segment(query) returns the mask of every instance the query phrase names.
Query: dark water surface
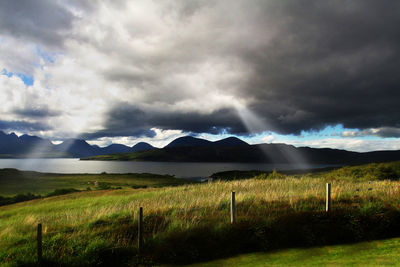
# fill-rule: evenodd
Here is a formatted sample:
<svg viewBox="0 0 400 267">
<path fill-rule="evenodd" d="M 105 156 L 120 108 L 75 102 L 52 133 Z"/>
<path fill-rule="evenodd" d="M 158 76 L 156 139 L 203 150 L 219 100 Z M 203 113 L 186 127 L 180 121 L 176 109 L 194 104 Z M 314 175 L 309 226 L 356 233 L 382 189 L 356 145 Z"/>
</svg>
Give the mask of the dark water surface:
<svg viewBox="0 0 400 267">
<path fill-rule="evenodd" d="M 42 172 L 61 173 L 99 173 L 103 172 L 112 173 L 144 173 L 167 174 L 182 178 L 207 177 L 216 172 L 234 170 L 256 170 L 269 171 L 274 169 L 281 170 L 286 170 L 316 168 L 321 168 L 331 166 L 331 165 L 285 164 L 242 163 L 211 163 L 201 162 L 197 163 L 175 162 L 141 162 L 119 161 L 81 161 L 78 159 L 62 158 L 56 159 L 0 159 L 0 168 L 15 168 L 21 170 L 26 170 Z"/>
</svg>

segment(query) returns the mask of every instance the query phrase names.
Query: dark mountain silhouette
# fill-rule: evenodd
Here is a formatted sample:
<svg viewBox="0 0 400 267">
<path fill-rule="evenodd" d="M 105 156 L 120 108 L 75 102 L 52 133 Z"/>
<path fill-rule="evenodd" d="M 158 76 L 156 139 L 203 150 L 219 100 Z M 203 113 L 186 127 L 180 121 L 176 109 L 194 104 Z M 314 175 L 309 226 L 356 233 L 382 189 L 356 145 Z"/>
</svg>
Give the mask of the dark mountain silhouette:
<svg viewBox="0 0 400 267">
<path fill-rule="evenodd" d="M 249 146 L 249 144 L 242 140 L 236 137 L 227 137 L 229 138 L 222 139 L 218 141 L 213 142 L 214 145 L 219 146 Z"/>
<path fill-rule="evenodd" d="M 270 163 L 299 163 L 322 164 L 359 164 L 373 162 L 380 162 L 400 160 L 400 150 L 390 151 L 377 151 L 361 153 L 336 149 L 322 148 L 296 147 L 284 144 L 268 144 L 250 145 L 236 137 L 230 137 L 214 142 L 189 136 L 176 139 L 162 149 L 155 148 L 147 143 L 141 142 L 131 147 L 118 144 L 113 144 L 103 148 L 96 145 L 90 145 L 85 140 L 69 139 L 58 145 L 54 145 L 48 140 L 34 136 L 26 135 L 18 136 L 13 133 L 7 134 L 0 131 L 0 157 L 77 157 L 82 158 L 99 156 L 93 159 L 103 159 L 149 161 L 204 162 L 247 162 Z M 112 158 L 101 155 L 113 154 Z"/>
<path fill-rule="evenodd" d="M 164 147 L 170 148 L 175 147 L 201 147 L 210 146 L 214 143 L 213 142 L 203 139 L 197 138 L 190 136 L 184 136 L 186 137 L 181 137 L 174 140 Z"/>
<path fill-rule="evenodd" d="M 90 145 L 85 140 L 73 139 L 66 139 L 62 144 L 55 145 L 47 139 L 43 139 L 37 136 L 23 135 L 19 137 L 15 133 L 6 134 L 0 130 L 0 157 L 6 158 L 7 157 L 86 157 L 100 155 L 119 153 L 124 153 L 154 149 L 151 145 L 147 143 L 141 142 L 132 147 L 119 144 L 113 144 L 103 148 L 96 145 Z"/>
<path fill-rule="evenodd" d="M 197 138 L 190 136 L 184 136 L 186 137 L 181 137 L 174 140 L 166 146 L 164 147 L 166 148 L 179 147 L 204 147 L 225 146 L 229 147 L 238 146 L 248 146 L 249 144 L 240 139 L 236 137 L 230 137 L 216 141 L 214 142 L 199 138 Z"/>
<path fill-rule="evenodd" d="M 94 147 L 88 144 L 85 140 L 73 139 L 69 139 L 67 140 L 66 140 L 62 143 L 56 146 L 55 148 L 57 152 L 65 153 L 72 156 L 73 157 L 82 157 L 82 155 L 84 155 L 83 157 L 92 156 L 101 154 L 102 150 L 97 147 Z"/>
<path fill-rule="evenodd" d="M 131 147 L 125 145 L 119 144 L 112 144 L 106 147 L 102 148 L 101 149 L 101 153 L 104 154 L 105 154 L 126 153 L 154 149 L 154 147 L 147 143 L 143 142 L 140 142 L 135 145 Z"/>
<path fill-rule="evenodd" d="M 120 153 L 124 153 L 133 152 L 132 148 L 131 147 L 120 144 L 112 144 L 108 146 L 103 148 L 102 151 L 102 153 L 107 154 Z"/>
<path fill-rule="evenodd" d="M 13 154 L 14 152 L 19 153 L 23 148 L 23 144 L 19 142 L 18 136 L 13 133 L 8 134 L 8 135 L 2 132 L 0 132 L 0 150 L 2 154 Z"/>
<path fill-rule="evenodd" d="M 22 143 L 24 146 L 28 146 L 32 147 L 38 145 L 46 146 L 50 146 L 53 145 L 49 140 L 40 138 L 36 136 L 32 136 L 24 134 L 25 135 L 20 136 L 19 139 Z"/>
<path fill-rule="evenodd" d="M 134 152 L 139 151 L 143 151 L 147 150 L 156 149 L 153 146 L 145 142 L 139 142 L 130 149 Z"/>
<path fill-rule="evenodd" d="M 343 165 L 360 164 L 374 162 L 378 162 L 395 161 L 400 160 L 400 151 L 378 151 L 361 153 L 337 149 L 323 148 L 295 147 L 291 145 L 281 144 L 270 144 L 246 145 L 236 140 L 233 145 L 216 145 L 214 141 L 207 143 L 196 140 L 192 143 L 188 142 L 172 142 L 176 145 L 183 144 L 179 146 L 170 146 L 168 145 L 163 148 L 150 151 L 129 153 L 113 155 L 112 157 L 104 156 L 99 156 L 86 159 L 103 160 L 123 160 L 146 161 L 185 162 L 233 162 L 272 163 L 276 164 L 285 163 L 331 164 Z M 184 138 L 187 140 L 194 140 L 191 138 Z"/>
</svg>

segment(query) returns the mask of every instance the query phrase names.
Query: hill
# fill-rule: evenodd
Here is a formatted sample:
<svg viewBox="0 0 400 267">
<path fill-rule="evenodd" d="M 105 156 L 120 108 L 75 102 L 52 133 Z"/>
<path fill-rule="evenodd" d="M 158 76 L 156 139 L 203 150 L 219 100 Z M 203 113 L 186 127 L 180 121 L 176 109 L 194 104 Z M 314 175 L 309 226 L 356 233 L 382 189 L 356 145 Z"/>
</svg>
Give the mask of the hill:
<svg viewBox="0 0 400 267">
<path fill-rule="evenodd" d="M 185 137 L 181 137 L 174 140 L 167 145 L 166 144 L 165 148 L 182 147 L 191 147 L 195 146 L 196 147 L 200 147 L 211 146 L 212 142 L 207 140 L 202 139 L 193 137 L 191 136 L 187 136 Z"/>
<path fill-rule="evenodd" d="M 131 148 L 131 151 L 135 152 L 138 151 L 143 151 L 155 149 L 153 146 L 145 142 L 140 142 L 138 143 Z M 122 152 L 117 152 L 120 153 Z"/>
<path fill-rule="evenodd" d="M 316 174 L 308 175 L 270 177 L 258 176 L 252 179 L 156 188 L 129 188 L 85 191 L 39 199 L 0 207 L 0 262 L 6 266 L 33 266 L 36 259 L 36 227 L 39 222 L 43 225 L 43 253 L 46 266 L 121 266 L 170 264 L 174 265 L 201 262 L 251 252 L 269 252 L 277 249 L 309 247 L 355 242 L 400 236 L 399 228 L 400 220 L 399 199 L 393 196 L 395 188 L 399 188 L 399 180 L 376 180 L 354 179 L 346 177 L 348 173 L 344 171 L 333 178 L 328 174 L 320 176 Z M 143 206 L 144 246 L 138 259 L 138 220 L 137 211 Z M 324 212 L 325 182 L 332 182 L 333 192 L 332 212 Z M 236 191 L 236 224 L 230 224 L 230 193 Z M 381 165 L 366 165 L 357 168 L 379 169 Z M 358 172 L 351 166 L 351 171 Z"/>
<path fill-rule="evenodd" d="M 238 146 L 249 146 L 249 144 L 242 140 L 236 137 L 230 137 L 223 139 L 214 142 L 212 143 L 216 146 L 231 146 L 229 147 Z"/>
<path fill-rule="evenodd" d="M 240 139 L 236 137 L 230 137 L 216 141 L 212 142 L 204 139 L 192 137 L 193 136 L 184 136 L 186 137 L 181 137 L 174 140 L 164 147 L 164 148 L 185 147 L 213 147 L 217 146 L 224 147 L 248 146 L 249 144 Z"/>
</svg>

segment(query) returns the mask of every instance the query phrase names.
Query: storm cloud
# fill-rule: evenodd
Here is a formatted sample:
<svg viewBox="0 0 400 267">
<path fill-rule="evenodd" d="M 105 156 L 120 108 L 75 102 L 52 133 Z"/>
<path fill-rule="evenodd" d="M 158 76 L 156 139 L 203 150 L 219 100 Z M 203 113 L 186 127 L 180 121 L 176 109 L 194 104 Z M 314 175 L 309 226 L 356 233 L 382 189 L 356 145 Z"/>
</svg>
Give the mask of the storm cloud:
<svg viewBox="0 0 400 267">
<path fill-rule="evenodd" d="M 62 44 L 65 38 L 65 36 L 71 28 L 75 17 L 67 7 L 61 5 L 55 1 L 47 0 L 34 1 L 24 0 L 16 0 L 14 1 L 1 1 L 0 6 L 0 33 L 17 37 L 25 41 L 33 40 L 42 44 L 53 46 L 58 46 Z"/>
<path fill-rule="evenodd" d="M 44 123 L 38 122 L 18 121 L 6 121 L 0 120 L 0 130 L 5 131 L 17 131 L 26 132 L 37 131 L 50 130 L 53 128 L 52 127 Z"/>
<path fill-rule="evenodd" d="M 150 137 L 154 137 L 154 131 L 148 130 L 155 127 L 163 130 L 176 129 L 191 133 L 207 133 L 216 134 L 231 133 L 240 135 L 247 134 L 247 130 L 234 109 L 223 109 L 215 111 L 209 114 L 201 114 L 194 112 L 169 112 L 167 113 L 162 110 L 142 110 L 134 106 L 127 104 L 123 104 L 115 108 L 108 115 L 106 128 L 103 132 L 91 134 L 84 134 L 89 139 L 105 136 L 134 136 L 139 137 L 143 136 Z"/>
<path fill-rule="evenodd" d="M 186 7 L 184 3 L 178 8 L 179 18 L 184 18 L 178 23 L 189 23 L 201 19 L 212 24 L 207 32 L 188 36 L 185 43 L 175 42 L 164 62 L 160 60 L 157 64 L 168 65 L 167 69 L 148 61 L 157 72 L 150 72 L 145 75 L 121 72 L 109 74 L 111 78 L 130 84 L 145 84 L 153 100 L 176 103 L 180 98 L 191 97 L 184 84 L 176 83 L 174 90 L 164 83 L 166 75 L 173 76 L 177 73 L 196 72 L 205 61 L 227 62 L 239 72 L 243 69 L 243 75 L 233 75 L 232 79 L 238 79 L 238 84 L 231 84 L 228 79 L 219 81 L 215 89 L 246 101 L 249 108 L 261 117 L 267 118 L 273 130 L 286 134 L 298 134 L 302 131 L 322 129 L 328 125 L 341 124 L 345 127 L 362 129 L 384 127 L 400 127 L 400 108 L 398 104 L 400 79 L 397 73 L 400 66 L 400 32 L 397 26 L 400 22 L 400 4 L 394 1 L 278 1 L 264 1 L 245 3 L 236 1 L 231 5 L 219 3 L 212 5 L 199 2 L 191 7 Z M 134 120 L 131 125 L 176 129 L 194 132 L 213 132 L 215 128 L 238 134 L 246 131 L 233 112 L 221 119 L 219 115 L 165 110 L 163 116 L 148 111 Z M 121 126 L 114 122 L 122 120 L 129 123 L 125 116 L 136 112 L 118 112 L 122 107 L 111 110 L 107 127 L 117 129 Z M 230 11 L 222 18 L 214 17 L 224 8 Z M 209 90 L 204 88 L 204 98 Z M 166 92 L 166 96 L 160 96 L 161 92 Z"/>
<path fill-rule="evenodd" d="M 35 80 L 48 89 L 54 103 L 48 110 L 63 110 L 58 114 L 42 114 L 59 128 L 68 119 L 78 135 L 89 139 L 120 136 L 155 136 L 154 129 L 177 130 L 187 133 L 233 134 L 245 135 L 271 131 L 282 134 L 298 134 L 340 124 L 345 128 L 359 129 L 358 136 L 365 135 L 385 137 L 398 137 L 400 130 L 400 77 L 398 73 L 400 66 L 400 3 L 396 1 L 345 1 L 310 1 L 295 0 L 291 1 L 147 1 L 120 2 L 107 1 L 92 5 L 84 1 L 72 1 L 68 5 L 52 1 L 4 1 L 0 17 L 1 33 L 5 39 L 16 38 L 47 46 L 58 46 L 62 53 L 35 75 Z M 24 112 L 40 123 L 40 112 L 19 111 L 14 105 L 7 116 L 20 116 Z M 258 127 L 248 127 L 243 110 L 257 118 Z M 47 99 L 37 97 L 46 105 Z"/>
</svg>

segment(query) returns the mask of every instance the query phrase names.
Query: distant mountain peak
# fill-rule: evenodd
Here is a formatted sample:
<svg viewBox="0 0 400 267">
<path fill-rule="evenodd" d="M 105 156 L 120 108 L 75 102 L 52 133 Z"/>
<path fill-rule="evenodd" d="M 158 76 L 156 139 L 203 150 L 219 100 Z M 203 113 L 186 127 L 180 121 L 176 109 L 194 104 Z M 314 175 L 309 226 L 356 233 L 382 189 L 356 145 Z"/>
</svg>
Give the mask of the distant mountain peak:
<svg viewBox="0 0 400 267">
<path fill-rule="evenodd" d="M 154 149 L 155 148 L 151 145 L 145 142 L 140 142 L 138 143 L 133 146 L 132 147 L 132 151 L 136 152 L 137 151 L 141 151 Z"/>
<path fill-rule="evenodd" d="M 249 144 L 242 140 L 236 137 L 229 137 L 213 142 L 204 139 L 198 138 L 191 136 L 183 136 L 185 137 L 180 137 L 174 140 L 165 147 L 171 148 L 169 147 L 186 147 L 191 146 L 195 147 L 216 146 L 248 146 Z"/>
<path fill-rule="evenodd" d="M 191 136 L 183 136 L 185 137 L 180 137 L 176 139 L 169 143 L 166 147 L 170 148 L 171 147 L 179 147 L 198 146 L 209 146 L 213 143 L 212 142 L 204 139 L 198 138 Z"/>
<path fill-rule="evenodd" d="M 236 137 L 231 136 L 214 142 L 215 145 L 226 146 L 248 146 L 250 145 L 246 142 Z"/>
</svg>

